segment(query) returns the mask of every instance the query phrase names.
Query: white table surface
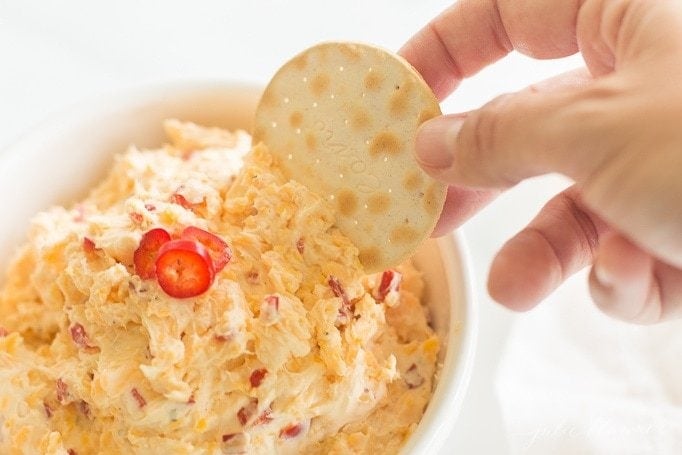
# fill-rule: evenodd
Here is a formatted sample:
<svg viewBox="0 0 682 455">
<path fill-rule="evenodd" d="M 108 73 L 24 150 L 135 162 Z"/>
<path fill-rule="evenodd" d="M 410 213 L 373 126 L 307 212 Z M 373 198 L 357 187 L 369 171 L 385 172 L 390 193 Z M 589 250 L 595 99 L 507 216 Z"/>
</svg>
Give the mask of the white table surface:
<svg viewBox="0 0 682 455">
<path fill-rule="evenodd" d="M 224 79 L 265 83 L 283 61 L 305 47 L 322 40 L 337 39 L 367 41 L 395 50 L 420 27 L 450 3 L 446 0 L 303 1 L 263 0 L 244 2 L 225 0 L 195 1 L 148 1 L 120 0 L 113 2 L 85 0 L 72 1 L 0 0 L 0 150 L 42 120 L 92 96 L 132 86 L 190 79 Z M 507 334 L 516 318 L 493 303 L 485 291 L 486 272 L 494 253 L 506 239 L 530 219 L 549 196 L 567 184 L 560 177 L 543 177 L 523 184 L 499 199 L 463 228 L 472 253 L 481 320 L 479 346 L 471 388 L 460 421 L 443 453 L 482 454 L 507 453 L 507 444 L 495 390 L 497 366 Z M 540 62 L 513 55 L 463 84 L 442 106 L 446 113 L 476 107 L 497 94 L 518 89 L 527 84 L 580 65 L 578 58 Z M 560 296 L 577 300 L 589 300 L 583 277 L 568 282 L 561 290 Z"/>
</svg>

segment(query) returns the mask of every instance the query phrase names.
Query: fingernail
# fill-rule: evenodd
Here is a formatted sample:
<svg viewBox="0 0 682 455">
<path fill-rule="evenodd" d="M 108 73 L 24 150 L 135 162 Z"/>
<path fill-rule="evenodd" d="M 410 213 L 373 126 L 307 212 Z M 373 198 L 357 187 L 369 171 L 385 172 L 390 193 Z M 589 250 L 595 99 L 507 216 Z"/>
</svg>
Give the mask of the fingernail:
<svg viewBox="0 0 682 455">
<path fill-rule="evenodd" d="M 460 116 L 441 116 L 430 120 L 422 124 L 417 133 L 415 148 L 416 157 L 418 161 L 422 166 L 434 169 L 445 169 L 450 167 L 453 162 L 454 145 L 458 134 L 465 119 Z"/>
<path fill-rule="evenodd" d="M 608 288 L 612 288 L 614 284 L 614 280 L 611 274 L 599 263 L 595 262 L 593 269 L 595 278 L 603 287 Z"/>
</svg>

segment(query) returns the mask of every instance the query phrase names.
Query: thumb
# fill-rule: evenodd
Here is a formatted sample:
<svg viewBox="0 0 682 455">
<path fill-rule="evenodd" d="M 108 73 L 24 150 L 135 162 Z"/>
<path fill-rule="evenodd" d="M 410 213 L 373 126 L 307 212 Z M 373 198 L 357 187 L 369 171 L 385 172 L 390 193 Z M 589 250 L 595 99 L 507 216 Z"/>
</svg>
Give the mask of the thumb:
<svg viewBox="0 0 682 455">
<path fill-rule="evenodd" d="M 519 92 L 498 97 L 479 109 L 465 113 L 438 117 L 421 124 L 416 140 L 416 158 L 425 171 L 434 177 L 447 183 L 474 187 L 509 187 L 528 177 L 550 172 L 561 172 L 579 182 L 593 171 L 614 147 L 608 140 L 618 135 L 609 134 L 609 129 L 616 128 L 619 120 L 612 106 L 619 90 L 611 88 L 614 75 L 593 81 L 584 69 L 562 75 L 529 87 Z"/>
</svg>

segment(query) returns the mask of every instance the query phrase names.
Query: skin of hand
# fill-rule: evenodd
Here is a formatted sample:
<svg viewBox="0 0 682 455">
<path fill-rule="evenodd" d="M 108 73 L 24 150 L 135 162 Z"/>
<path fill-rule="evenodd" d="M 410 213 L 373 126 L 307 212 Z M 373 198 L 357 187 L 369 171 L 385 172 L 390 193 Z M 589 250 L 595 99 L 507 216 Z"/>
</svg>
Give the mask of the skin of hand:
<svg viewBox="0 0 682 455">
<path fill-rule="evenodd" d="M 441 100 L 463 80 L 514 50 L 538 59 L 558 58 L 581 52 L 587 68 L 536 84 L 516 93 L 502 95 L 477 110 L 438 117 L 422 124 L 416 140 L 417 161 L 430 175 L 450 184 L 446 205 L 434 235 L 441 235 L 462 223 L 500 193 L 526 178 L 556 171 L 570 177 L 576 184 L 553 198 L 527 226 L 504 245 L 492 263 L 487 286 L 492 297 L 509 308 L 522 311 L 532 308 L 568 277 L 591 263 L 590 288 L 595 303 L 608 314 L 630 322 L 653 323 L 682 316 L 682 2 L 673 0 L 459 0 L 420 31 L 399 51 L 422 75 Z"/>
</svg>

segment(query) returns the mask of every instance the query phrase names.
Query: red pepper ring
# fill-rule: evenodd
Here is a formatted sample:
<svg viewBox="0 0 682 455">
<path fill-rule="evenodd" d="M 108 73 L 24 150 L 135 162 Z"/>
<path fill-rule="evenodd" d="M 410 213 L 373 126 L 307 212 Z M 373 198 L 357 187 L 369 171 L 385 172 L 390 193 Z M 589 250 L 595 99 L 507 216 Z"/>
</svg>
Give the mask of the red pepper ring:
<svg viewBox="0 0 682 455">
<path fill-rule="evenodd" d="M 171 240 L 170 234 L 164 228 L 155 228 L 146 232 L 141 239 L 138 247 L 134 253 L 134 261 L 135 273 L 144 279 L 152 279 L 156 276 L 155 262 L 158 256 L 158 253 L 163 245 Z"/>
<path fill-rule="evenodd" d="M 229 262 L 232 256 L 232 252 L 228 244 L 220 237 L 210 232 L 194 226 L 188 226 L 181 232 L 181 237 L 185 239 L 192 239 L 198 241 L 208 249 L 213 262 L 213 266 L 215 273 L 220 272 Z"/>
<path fill-rule="evenodd" d="M 205 292 L 212 285 L 215 275 L 212 258 L 204 245 L 196 241 L 187 239 L 170 240 L 162 246 L 156 259 L 156 277 L 161 288 L 169 295 L 176 298 L 187 298 L 196 296 Z"/>
</svg>

